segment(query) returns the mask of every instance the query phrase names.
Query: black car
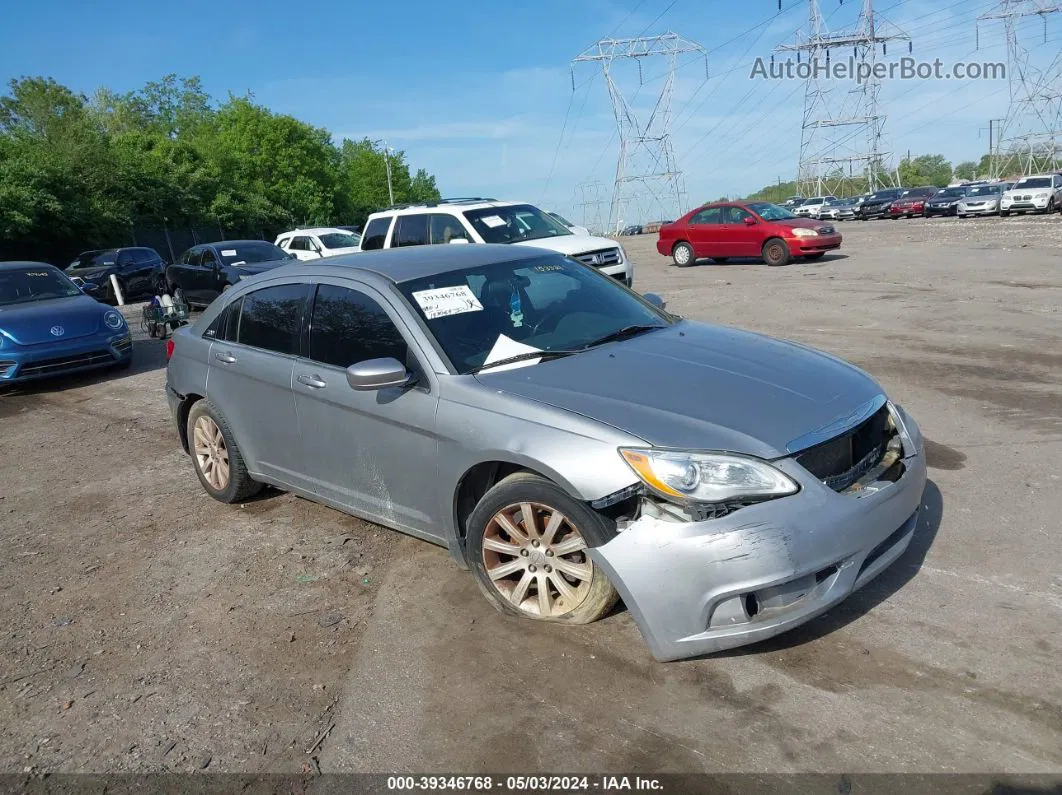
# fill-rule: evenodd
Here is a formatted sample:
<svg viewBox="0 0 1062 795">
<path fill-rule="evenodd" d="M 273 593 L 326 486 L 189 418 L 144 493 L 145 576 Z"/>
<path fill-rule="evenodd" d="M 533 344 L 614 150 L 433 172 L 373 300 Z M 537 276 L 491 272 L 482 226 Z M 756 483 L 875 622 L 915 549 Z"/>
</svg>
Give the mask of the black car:
<svg viewBox="0 0 1062 795">
<path fill-rule="evenodd" d="M 969 186 L 955 186 L 941 189 L 937 194 L 929 198 L 925 203 L 924 216 L 929 217 L 936 215 L 956 215 L 959 202 L 969 193 Z"/>
<path fill-rule="evenodd" d="M 874 192 L 866 198 L 860 206 L 858 217 L 862 220 L 867 220 L 873 218 L 880 218 L 885 215 L 890 204 L 901 196 L 905 190 L 901 188 L 890 188 Z"/>
<path fill-rule="evenodd" d="M 256 274 L 288 263 L 297 256 L 288 253 L 271 243 L 259 240 L 234 240 L 197 245 L 184 252 L 177 261 L 166 269 L 165 277 L 169 291 L 178 302 L 182 301 L 191 306 L 207 306 L 222 292 L 245 276 Z"/>
<path fill-rule="evenodd" d="M 165 288 L 165 262 L 155 249 L 147 247 L 123 247 L 82 252 L 64 271 L 82 288 L 84 293 L 100 301 L 115 303 L 116 298 L 110 276 L 115 275 L 124 299 L 152 296 Z"/>
</svg>

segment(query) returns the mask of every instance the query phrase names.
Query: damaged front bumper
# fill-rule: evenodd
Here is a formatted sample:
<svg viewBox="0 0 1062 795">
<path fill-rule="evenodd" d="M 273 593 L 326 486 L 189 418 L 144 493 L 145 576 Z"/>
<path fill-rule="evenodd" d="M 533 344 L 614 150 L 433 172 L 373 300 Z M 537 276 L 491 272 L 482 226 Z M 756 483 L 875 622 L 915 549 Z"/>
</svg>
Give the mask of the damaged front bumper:
<svg viewBox="0 0 1062 795">
<path fill-rule="evenodd" d="M 607 543 L 588 552 L 593 560 L 607 573 L 632 615 L 655 658 L 665 661 L 720 651 L 763 640 L 800 625 L 829 609 L 883 571 L 903 553 L 914 534 L 926 478 L 926 465 L 920 434 L 914 422 L 905 416 L 909 437 L 902 450 L 903 475 L 895 482 L 879 481 L 860 491 L 838 493 L 822 483 L 791 458 L 772 463 L 801 485 L 799 494 L 742 508 L 724 517 L 703 521 L 671 521 L 644 515 Z"/>
</svg>

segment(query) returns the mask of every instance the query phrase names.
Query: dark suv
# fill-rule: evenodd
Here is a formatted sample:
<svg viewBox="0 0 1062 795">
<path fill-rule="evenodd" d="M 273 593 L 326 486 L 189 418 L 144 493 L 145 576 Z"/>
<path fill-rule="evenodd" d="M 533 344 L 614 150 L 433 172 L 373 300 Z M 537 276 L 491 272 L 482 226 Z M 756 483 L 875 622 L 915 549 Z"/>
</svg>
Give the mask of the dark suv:
<svg viewBox="0 0 1062 795">
<path fill-rule="evenodd" d="M 891 203 L 897 199 L 904 193 L 905 189 L 899 188 L 890 188 L 877 191 L 868 196 L 860 206 L 858 217 L 862 220 L 867 220 L 873 218 L 880 218 L 885 215 Z"/>
<path fill-rule="evenodd" d="M 78 279 L 83 292 L 100 301 L 114 303 L 116 298 L 110 276 L 115 275 L 120 289 L 124 299 L 151 296 L 163 290 L 165 286 L 164 272 L 167 265 L 155 249 L 147 247 L 129 247 L 87 251 L 80 254 L 66 269 L 67 276 Z"/>
<path fill-rule="evenodd" d="M 296 256 L 285 251 L 272 243 L 260 240 L 233 240 L 197 245 L 184 252 L 175 263 L 167 267 L 165 276 L 169 292 L 178 300 L 193 306 L 207 306 L 222 292 L 240 281 L 243 277 L 263 272 L 283 264 L 289 264 Z"/>
</svg>

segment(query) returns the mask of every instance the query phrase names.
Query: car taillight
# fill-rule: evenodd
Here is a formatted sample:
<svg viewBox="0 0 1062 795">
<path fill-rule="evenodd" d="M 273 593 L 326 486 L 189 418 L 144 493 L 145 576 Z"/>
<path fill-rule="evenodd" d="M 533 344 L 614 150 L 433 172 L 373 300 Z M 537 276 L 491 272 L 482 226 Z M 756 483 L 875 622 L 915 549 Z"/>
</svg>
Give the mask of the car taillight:
<svg viewBox="0 0 1062 795">
<path fill-rule="evenodd" d="M 173 354 L 175 346 L 175 341 L 171 338 L 166 341 L 166 357 L 168 361 L 171 358 Z"/>
</svg>

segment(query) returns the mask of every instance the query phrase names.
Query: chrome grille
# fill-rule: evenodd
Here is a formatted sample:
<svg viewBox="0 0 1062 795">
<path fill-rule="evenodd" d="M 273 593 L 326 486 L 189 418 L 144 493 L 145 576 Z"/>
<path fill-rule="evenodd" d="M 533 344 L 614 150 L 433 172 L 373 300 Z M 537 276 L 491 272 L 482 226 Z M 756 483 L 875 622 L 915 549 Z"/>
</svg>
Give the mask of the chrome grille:
<svg viewBox="0 0 1062 795">
<path fill-rule="evenodd" d="M 574 258 L 586 265 L 598 268 L 613 266 L 621 263 L 620 252 L 618 248 L 607 248 L 582 253 L 574 255 Z"/>
<path fill-rule="evenodd" d="M 22 365 L 19 376 L 27 376 L 51 374 L 87 366 L 107 364 L 115 361 L 114 357 L 107 351 L 94 351 L 67 357 L 42 360 Z"/>
</svg>

